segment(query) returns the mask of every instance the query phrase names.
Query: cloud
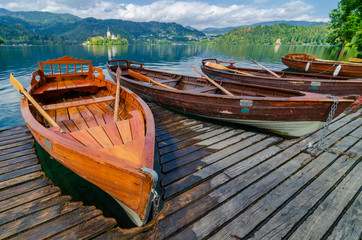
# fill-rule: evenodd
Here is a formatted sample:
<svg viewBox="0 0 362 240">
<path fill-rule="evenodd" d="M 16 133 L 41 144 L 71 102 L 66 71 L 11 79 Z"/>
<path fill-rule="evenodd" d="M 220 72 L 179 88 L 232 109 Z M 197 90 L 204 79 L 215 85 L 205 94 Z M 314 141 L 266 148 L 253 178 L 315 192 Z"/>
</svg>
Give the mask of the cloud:
<svg viewBox="0 0 362 240">
<path fill-rule="evenodd" d="M 135 21 L 148 21 L 175 22 L 185 26 L 190 25 L 198 29 L 202 29 L 208 27 L 224 27 L 246 25 L 266 21 L 285 20 L 328 21 L 328 18 L 317 18 L 310 15 L 314 10 L 312 5 L 306 3 L 301 0 L 291 0 L 283 5 L 271 7 L 268 5 L 263 6 L 251 4 L 221 6 L 209 4 L 201 1 L 165 0 L 159 0 L 147 5 L 127 4 L 119 4 L 113 1 L 117 0 L 81 0 L 77 1 L 71 0 L 36 0 L 30 4 L 28 0 L 18 0 L 15 5 L 14 2 L 2 3 L 6 0 L 0 0 L 0 6 L 13 11 L 26 10 L 31 10 L 46 11 L 58 13 L 70 13 L 82 17 L 93 17 L 101 19 L 119 19 Z M 268 2 L 268 0 L 254 0 L 254 2 L 263 3 Z"/>
</svg>

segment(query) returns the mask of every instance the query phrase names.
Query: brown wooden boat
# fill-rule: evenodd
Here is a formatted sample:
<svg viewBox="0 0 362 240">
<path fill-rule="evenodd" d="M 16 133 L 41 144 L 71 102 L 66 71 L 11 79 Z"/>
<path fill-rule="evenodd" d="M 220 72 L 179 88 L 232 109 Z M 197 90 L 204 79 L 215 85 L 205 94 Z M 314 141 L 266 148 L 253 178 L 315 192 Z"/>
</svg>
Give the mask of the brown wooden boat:
<svg viewBox="0 0 362 240">
<path fill-rule="evenodd" d="M 218 80 L 240 82 L 262 85 L 273 87 L 320 93 L 325 94 L 329 94 L 337 96 L 344 96 L 353 94 L 362 95 L 362 79 L 352 79 L 348 77 L 336 77 L 328 75 L 320 75 L 307 73 L 303 73 L 280 71 L 272 71 L 281 77 L 279 78 L 275 77 L 265 70 L 259 69 L 243 68 L 234 66 L 234 62 L 227 62 L 215 59 L 204 59 L 202 62 L 201 70 L 206 74 L 214 79 Z M 214 67 L 211 63 L 216 63 L 226 67 L 228 69 L 219 69 Z"/>
<path fill-rule="evenodd" d="M 142 99 L 128 89 L 121 87 L 118 105 L 115 101 L 117 85 L 105 79 L 101 69 L 92 67 L 92 61 L 80 60 L 68 57 L 39 62 L 39 70 L 32 73 L 31 83 L 27 93 L 31 97 L 21 98 L 21 113 L 28 127 L 40 145 L 62 164 L 80 176 L 102 189 L 114 198 L 126 211 L 136 225 L 141 226 L 147 219 L 157 180 L 157 175 L 153 169 L 155 129 L 153 116 L 149 108 Z M 38 111 L 35 107 L 37 101 L 42 108 Z M 31 104 L 28 99 L 35 99 L 35 103 Z M 41 114 L 43 108 L 46 112 L 43 118 Z M 45 120 L 46 116 L 52 117 L 49 121 Z M 12 83 L 17 80 L 11 75 Z M 52 120 L 60 127 L 54 127 Z M 117 104 L 119 110 L 114 114 Z"/>
<path fill-rule="evenodd" d="M 249 125 L 256 127 L 263 128 L 281 135 L 296 136 L 301 136 L 314 131 L 323 126 L 334 103 L 334 100 L 324 95 L 319 94 L 241 83 L 227 82 L 217 81 L 234 96 L 225 95 L 220 89 L 211 84 L 203 78 L 192 77 L 152 70 L 144 69 L 142 64 L 124 60 L 107 61 L 107 69 L 114 80 L 115 78 L 115 73 L 118 66 L 122 68 L 121 84 L 131 89 L 142 97 L 173 109 L 187 113 L 210 118 Z M 336 99 L 337 107 L 335 114 L 336 117 L 347 108 L 356 100 L 357 96 L 350 96 Z"/>
<path fill-rule="evenodd" d="M 315 73 L 320 74 L 329 74 L 335 76 L 344 76 L 358 78 L 362 78 L 362 63 L 350 62 L 336 61 L 319 59 L 319 58 L 313 55 L 309 55 L 302 53 L 292 53 L 280 58 L 282 61 L 288 67 L 302 71 Z"/>
</svg>

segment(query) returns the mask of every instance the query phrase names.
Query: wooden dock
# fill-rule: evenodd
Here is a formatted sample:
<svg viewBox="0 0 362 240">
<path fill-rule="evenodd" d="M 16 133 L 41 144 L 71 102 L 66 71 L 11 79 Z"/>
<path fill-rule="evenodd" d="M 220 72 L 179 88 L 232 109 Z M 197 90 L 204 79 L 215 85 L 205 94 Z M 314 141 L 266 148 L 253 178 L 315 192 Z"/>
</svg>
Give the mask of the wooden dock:
<svg viewBox="0 0 362 240">
<path fill-rule="evenodd" d="M 96 237 L 108 230 L 113 229 L 116 224 L 114 219 L 104 217 L 101 211 L 92 206 L 85 206 L 80 202 L 71 201 L 71 197 L 62 195 L 60 189 L 54 185 L 50 179 L 46 178 L 35 152 L 33 137 L 26 127 L 24 126 L 0 132 L 0 239 L 84 239 Z"/>
<path fill-rule="evenodd" d="M 156 136 L 162 169 L 164 176 L 161 181 L 166 208 L 159 218 L 158 226 L 142 234 L 126 230 L 118 236 L 139 239 L 298 239 L 360 239 L 362 222 L 361 205 L 362 167 L 361 163 L 362 149 L 362 126 L 361 109 L 354 113 L 344 114 L 332 122 L 323 143 L 323 147 L 330 147 L 334 153 L 316 149 L 322 134 L 322 129 L 307 137 L 289 140 L 276 136 L 205 122 L 174 113 L 157 106 L 152 106 L 156 122 Z"/>
<path fill-rule="evenodd" d="M 330 148 L 330 152 L 316 148 L 322 134 L 322 129 L 307 137 L 289 140 L 261 132 L 245 130 L 234 125 L 225 126 L 221 124 L 208 122 L 172 112 L 151 103 L 156 123 L 156 140 L 163 175 L 161 183 L 165 208 L 160 215 L 156 224 L 154 222 L 142 228 L 128 229 L 120 229 L 112 219 L 104 218 L 99 210 L 70 201 L 69 197 L 60 195 L 60 190 L 52 185 L 51 181 L 44 177 L 33 149 L 33 140 L 26 128 L 22 127 L 0 132 L 0 239 L 12 237 L 62 239 L 82 239 L 86 238 L 107 239 L 304 239 L 360 239 L 362 222 L 361 211 L 361 187 L 362 125 L 361 110 L 344 114 L 332 122 L 323 143 L 323 147 Z"/>
</svg>

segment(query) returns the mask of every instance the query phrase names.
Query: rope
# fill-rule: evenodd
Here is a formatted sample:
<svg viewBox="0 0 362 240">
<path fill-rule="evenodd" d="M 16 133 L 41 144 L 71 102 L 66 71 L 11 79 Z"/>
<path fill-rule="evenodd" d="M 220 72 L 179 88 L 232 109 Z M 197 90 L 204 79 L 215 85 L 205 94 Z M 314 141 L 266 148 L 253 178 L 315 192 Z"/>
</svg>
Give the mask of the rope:
<svg viewBox="0 0 362 240">
<path fill-rule="evenodd" d="M 327 149 L 323 148 L 323 142 L 328 130 L 328 128 L 335 114 L 335 112 L 337 108 L 338 103 L 338 99 L 335 97 L 331 95 L 325 95 L 328 97 L 332 99 L 333 101 L 333 102 L 331 106 L 331 110 L 330 111 L 324 127 L 320 141 L 318 145 L 318 149 L 325 151 L 327 151 Z"/>
<path fill-rule="evenodd" d="M 158 220 L 159 210 L 160 196 L 155 189 L 152 189 L 153 197 L 152 201 L 153 205 L 153 218 L 155 219 L 154 226 L 154 230 L 153 228 L 154 234 L 154 239 L 158 239 L 159 235 L 159 225 Z"/>
<path fill-rule="evenodd" d="M 316 74 L 322 74 L 330 70 L 334 67 L 336 66 L 336 64 L 340 63 L 338 61 L 336 62 L 329 68 L 323 71 L 315 73 Z"/>
</svg>

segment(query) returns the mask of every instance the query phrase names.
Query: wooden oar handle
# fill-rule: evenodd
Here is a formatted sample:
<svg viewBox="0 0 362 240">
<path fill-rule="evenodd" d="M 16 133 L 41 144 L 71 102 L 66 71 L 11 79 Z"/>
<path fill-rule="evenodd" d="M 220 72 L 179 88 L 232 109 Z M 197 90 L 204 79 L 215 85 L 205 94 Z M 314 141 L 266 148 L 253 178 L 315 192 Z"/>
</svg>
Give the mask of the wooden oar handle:
<svg viewBox="0 0 362 240">
<path fill-rule="evenodd" d="M 11 72 L 10 77 L 10 81 L 14 87 L 28 99 L 43 117 L 46 119 L 50 126 L 59 128 L 61 133 L 66 133 L 60 127 L 46 112 L 39 104 L 24 88 L 19 81 L 16 80 L 16 79 Z"/>
<path fill-rule="evenodd" d="M 198 71 L 195 67 L 191 66 L 192 69 L 196 72 L 202 76 L 210 82 L 215 86 L 225 93 L 226 94 L 230 96 L 234 96 L 234 95 L 220 85 L 213 80 L 207 76 Z"/>
</svg>

